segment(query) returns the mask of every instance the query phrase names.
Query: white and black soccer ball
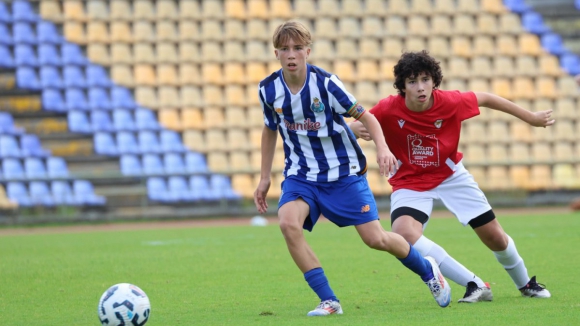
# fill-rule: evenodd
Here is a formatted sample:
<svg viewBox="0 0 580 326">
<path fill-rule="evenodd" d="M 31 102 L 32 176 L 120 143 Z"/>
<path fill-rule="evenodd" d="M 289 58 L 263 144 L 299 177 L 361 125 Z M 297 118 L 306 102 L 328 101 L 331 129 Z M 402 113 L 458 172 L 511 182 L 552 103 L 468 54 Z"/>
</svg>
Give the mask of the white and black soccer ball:
<svg viewBox="0 0 580 326">
<path fill-rule="evenodd" d="M 113 326 L 141 326 L 145 325 L 149 318 L 150 314 L 150 302 L 145 292 L 135 285 L 127 283 L 120 283 L 110 287 L 102 296 L 98 305 L 98 315 L 102 325 Z"/>
</svg>

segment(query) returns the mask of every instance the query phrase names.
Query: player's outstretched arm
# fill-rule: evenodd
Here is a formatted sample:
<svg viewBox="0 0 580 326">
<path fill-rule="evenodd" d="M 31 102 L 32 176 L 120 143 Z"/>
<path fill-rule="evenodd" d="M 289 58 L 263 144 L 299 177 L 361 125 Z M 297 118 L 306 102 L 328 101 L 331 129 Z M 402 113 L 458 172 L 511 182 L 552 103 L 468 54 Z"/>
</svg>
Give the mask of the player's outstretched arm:
<svg viewBox="0 0 580 326">
<path fill-rule="evenodd" d="M 379 172 L 381 176 L 387 176 L 391 173 L 395 172 L 397 168 L 397 161 L 387 145 L 380 125 L 375 116 L 366 111 L 358 120 L 368 132 L 375 143 L 377 150 L 377 162 L 379 165 Z"/>
<path fill-rule="evenodd" d="M 266 200 L 266 196 L 270 187 L 271 181 L 271 172 L 277 138 L 277 131 L 264 126 L 263 129 L 261 143 L 261 174 L 259 183 L 254 195 L 254 200 L 257 210 L 262 214 L 266 212 L 268 208 L 268 205 Z"/>
<path fill-rule="evenodd" d="M 497 110 L 510 114 L 524 121 L 533 126 L 540 127 L 552 126 L 556 120 L 551 117 L 553 110 L 547 110 L 535 112 L 527 110 L 508 100 L 497 95 L 483 92 L 475 92 L 479 106 Z"/>
</svg>

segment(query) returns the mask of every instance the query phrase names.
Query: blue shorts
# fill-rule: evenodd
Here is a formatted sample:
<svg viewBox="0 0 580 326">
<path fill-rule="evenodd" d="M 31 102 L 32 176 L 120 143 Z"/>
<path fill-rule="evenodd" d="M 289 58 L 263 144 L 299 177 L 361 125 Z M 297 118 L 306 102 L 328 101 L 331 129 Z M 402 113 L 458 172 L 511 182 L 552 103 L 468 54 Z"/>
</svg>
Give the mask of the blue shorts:
<svg viewBox="0 0 580 326">
<path fill-rule="evenodd" d="M 279 208 L 286 203 L 302 198 L 310 207 L 310 215 L 306 219 L 303 226 L 304 229 L 311 231 L 318 220 L 321 214 L 338 226 L 342 227 L 362 224 L 379 219 L 378 211 L 374 197 L 367 182 L 366 175 L 361 176 L 350 176 L 333 182 L 321 183 L 304 180 L 291 176 L 283 181 L 282 186 L 282 194 L 277 208 Z"/>
</svg>

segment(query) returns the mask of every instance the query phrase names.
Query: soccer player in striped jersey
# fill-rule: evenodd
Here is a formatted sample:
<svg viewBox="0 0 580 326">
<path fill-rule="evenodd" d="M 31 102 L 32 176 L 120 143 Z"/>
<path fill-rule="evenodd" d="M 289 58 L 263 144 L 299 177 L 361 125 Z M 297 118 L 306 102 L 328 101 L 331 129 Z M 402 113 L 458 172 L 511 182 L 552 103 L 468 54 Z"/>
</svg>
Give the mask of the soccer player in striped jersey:
<svg viewBox="0 0 580 326">
<path fill-rule="evenodd" d="M 387 144 L 399 161 L 398 168 L 389 180 L 394 190 L 391 196 L 391 216 L 392 230 L 404 236 L 422 255 L 434 257 L 444 275 L 457 283 L 466 287 L 466 293 L 459 302 L 492 301 L 491 289 L 478 277 L 450 256 L 442 247 L 425 237 L 423 233 L 432 211 L 434 199 L 440 199 L 464 226 L 469 224 L 481 240 L 494 254 L 498 262 L 504 267 L 523 296 L 541 298 L 551 297 L 549 291 L 536 281 L 536 277 L 529 278 L 526 267 L 511 237 L 504 232 L 485 196 L 472 176 L 462 164 L 463 154 L 458 151 L 461 122 L 480 114 L 479 107 L 485 107 L 510 114 L 536 127 L 548 127 L 556 122 L 551 118 L 551 110 L 532 112 L 496 95 L 482 92 L 443 91 L 438 89 L 443 77 L 439 63 L 425 51 L 404 53 L 394 68 L 395 84 L 399 94 L 382 99 L 370 112 L 380 122 Z M 362 123 L 354 121 L 350 126 L 356 135 L 366 140 L 374 139 L 375 134 L 370 134 Z"/>
<path fill-rule="evenodd" d="M 279 131 L 285 154 L 284 181 L 278 207 L 280 227 L 293 260 L 304 275 L 306 281 L 319 298 L 321 303 L 307 316 L 322 316 L 342 313 L 341 303 L 331 288 L 319 261 L 305 239 L 303 229 L 311 231 L 321 214 L 340 227 L 355 226 L 362 240 L 371 248 L 388 252 L 396 257 L 408 268 L 420 276 L 427 285 L 439 305 L 443 307 L 449 305 L 451 293 L 447 281 L 442 277 L 434 260 L 430 257 L 424 258 L 398 234 L 385 231 L 380 224 L 375 201 L 366 179 L 367 161 L 354 135 L 345 122 L 343 115 L 358 118 L 376 139 L 377 159 L 381 175 L 386 175 L 395 168 L 396 162 L 385 141 L 377 120 L 365 111 L 345 88 L 337 76 L 329 73 L 318 67 L 306 64 L 310 53 L 311 35 L 304 25 L 292 21 L 279 25 L 272 38 L 276 57 L 283 67 L 261 81 L 259 85 L 259 95 L 264 115 L 264 125 L 261 143 L 261 177 L 254 195 L 255 204 L 259 213 L 265 213 L 268 208 L 266 196 L 271 184 L 271 170 Z"/>
</svg>

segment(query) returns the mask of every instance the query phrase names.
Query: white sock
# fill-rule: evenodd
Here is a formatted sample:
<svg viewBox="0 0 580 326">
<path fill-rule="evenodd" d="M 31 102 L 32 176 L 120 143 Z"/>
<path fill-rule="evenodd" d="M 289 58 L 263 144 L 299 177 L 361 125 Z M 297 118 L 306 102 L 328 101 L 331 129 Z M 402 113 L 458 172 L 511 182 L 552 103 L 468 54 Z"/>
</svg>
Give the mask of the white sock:
<svg viewBox="0 0 580 326">
<path fill-rule="evenodd" d="M 495 251 L 493 252 L 495 256 L 498 261 L 504 268 L 508 273 L 512 279 L 517 288 L 519 289 L 525 286 L 529 281 L 528 273 L 523 260 L 520 256 L 511 237 L 510 238 L 508 234 L 508 244 L 507 248 L 503 251 Z"/>
<path fill-rule="evenodd" d="M 459 285 L 466 287 L 468 282 L 473 281 L 480 287 L 486 286 L 484 282 L 472 272 L 466 268 L 452 257 L 440 246 L 424 236 L 421 236 L 413 246 L 416 249 L 420 252 L 422 256 L 430 256 L 434 258 L 438 264 L 443 275 Z"/>
</svg>

